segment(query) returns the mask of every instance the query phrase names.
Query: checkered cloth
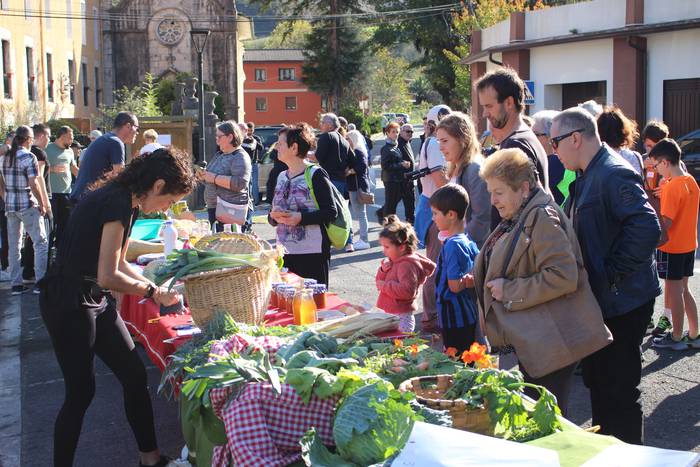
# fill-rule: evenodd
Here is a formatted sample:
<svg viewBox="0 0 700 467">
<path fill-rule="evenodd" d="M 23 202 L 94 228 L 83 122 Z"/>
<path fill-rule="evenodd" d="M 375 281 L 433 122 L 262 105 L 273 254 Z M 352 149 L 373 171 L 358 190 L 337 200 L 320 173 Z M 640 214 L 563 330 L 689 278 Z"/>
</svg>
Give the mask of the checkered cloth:
<svg viewBox="0 0 700 467">
<path fill-rule="evenodd" d="M 38 176 L 38 163 L 35 155 L 23 148 L 19 148 L 13 166 L 5 167 L 8 156 L 6 155 L 0 157 L 0 171 L 3 177 L 5 185 L 5 212 L 17 212 L 38 206 L 38 203 L 29 186 L 29 178 Z"/>
<path fill-rule="evenodd" d="M 214 412 L 224 423 L 227 436 L 227 445 L 214 447 L 212 467 L 226 467 L 231 464 L 240 467 L 282 467 L 301 459 L 300 438 L 313 426 L 325 444 L 333 445 L 332 429 L 334 412 L 337 398 L 319 399 L 313 394 L 309 404 L 304 404 L 300 397 L 292 387 L 286 384 L 282 384 L 282 394 L 278 395 L 269 383 L 247 383 L 238 394 L 232 394 L 231 387 L 210 390 L 210 398 Z M 212 345 L 211 354 L 226 355 L 232 352 L 241 352 L 251 346 L 263 349 L 273 355 L 283 343 L 282 339 L 273 336 L 253 337 L 242 335 L 236 335 L 225 341 L 220 341 Z"/>
</svg>

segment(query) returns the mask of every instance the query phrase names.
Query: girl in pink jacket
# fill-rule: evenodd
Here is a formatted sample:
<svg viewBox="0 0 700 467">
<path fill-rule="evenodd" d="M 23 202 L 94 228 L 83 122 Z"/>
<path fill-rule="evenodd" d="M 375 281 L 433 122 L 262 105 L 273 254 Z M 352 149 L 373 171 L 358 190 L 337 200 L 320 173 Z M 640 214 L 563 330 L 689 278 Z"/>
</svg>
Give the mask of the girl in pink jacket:
<svg viewBox="0 0 700 467">
<path fill-rule="evenodd" d="M 376 283 L 379 294 L 376 306 L 388 313 L 399 315 L 400 319 L 399 330 L 403 332 L 413 332 L 415 328 L 415 320 L 413 314 L 417 309 L 416 301 L 420 287 L 425 283 L 426 279 L 432 275 L 436 266 L 431 260 L 416 252 L 418 245 L 417 237 L 411 224 L 400 221 L 396 215 L 389 215 L 385 222 L 383 230 L 379 233 L 379 239 L 386 259 L 382 261 L 376 275 Z"/>
</svg>

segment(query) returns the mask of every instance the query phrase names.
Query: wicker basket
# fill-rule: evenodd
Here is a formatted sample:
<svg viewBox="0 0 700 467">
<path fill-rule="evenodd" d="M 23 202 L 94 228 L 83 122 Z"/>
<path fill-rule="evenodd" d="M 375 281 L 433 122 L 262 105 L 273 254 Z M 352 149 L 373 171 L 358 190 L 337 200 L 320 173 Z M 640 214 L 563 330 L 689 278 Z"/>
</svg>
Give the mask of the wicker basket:
<svg viewBox="0 0 700 467">
<path fill-rule="evenodd" d="M 261 324 L 268 306 L 272 280 L 276 270 L 275 264 L 277 253 L 267 242 L 246 234 L 231 234 L 225 233 L 202 238 L 197 244 L 197 249 L 210 250 L 226 253 L 261 253 L 270 255 L 269 267 L 260 268 L 249 266 L 230 268 L 184 276 L 185 294 L 193 320 L 202 329 L 217 311 L 224 311 L 233 317 L 236 321 L 251 324 Z"/>
<path fill-rule="evenodd" d="M 418 402 L 433 409 L 442 410 L 448 410 L 453 420 L 453 428 L 491 436 L 494 436 L 494 427 L 486 407 L 479 409 L 470 408 L 465 400 L 451 400 L 443 398 L 444 394 L 452 385 L 454 378 L 450 375 L 439 375 L 412 378 L 404 381 L 399 388 L 401 392 L 414 392 Z"/>
</svg>

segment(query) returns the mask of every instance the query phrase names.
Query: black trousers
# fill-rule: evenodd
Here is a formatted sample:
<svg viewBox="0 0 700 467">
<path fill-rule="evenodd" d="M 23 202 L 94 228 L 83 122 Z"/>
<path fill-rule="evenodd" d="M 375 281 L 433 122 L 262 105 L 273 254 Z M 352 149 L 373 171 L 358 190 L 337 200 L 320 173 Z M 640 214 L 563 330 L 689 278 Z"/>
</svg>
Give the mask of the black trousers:
<svg viewBox="0 0 700 467">
<path fill-rule="evenodd" d="M 475 340 L 476 323 L 472 325 L 459 328 L 442 328 L 441 330 L 444 348 L 446 349 L 450 347 L 456 348 L 458 352 L 457 355 L 461 355 L 461 353 L 468 349 Z"/>
<path fill-rule="evenodd" d="M 52 236 L 49 232 L 49 251 L 51 251 L 52 246 L 59 245 L 62 234 L 68 222 L 72 207 L 69 194 L 53 193 L 50 201 L 53 214 L 54 229 L 54 233 Z"/>
<path fill-rule="evenodd" d="M 143 363 L 134 347 L 133 341 L 116 309 L 115 302 L 111 295 L 97 297 L 84 291 L 75 291 L 75 280 L 72 285 L 54 275 L 41 283 L 40 307 L 43 320 L 49 332 L 56 356 L 64 377 L 65 399 L 56 419 L 54 430 L 54 466 L 72 466 L 84 416 L 95 394 L 95 379 L 94 356 L 98 356 L 116 376 L 123 388 L 126 416 L 141 452 L 149 452 L 157 449 L 152 406 L 147 386 L 147 374 Z M 77 304 L 73 310 L 70 303 Z"/>
<path fill-rule="evenodd" d="M 641 393 L 638 387 L 641 380 L 641 359 L 640 346 L 653 313 L 654 299 L 647 303 L 623 315 L 604 320 L 614 339 L 611 344 L 582 360 L 583 379 L 590 392 L 592 411 L 592 425 L 601 425 L 601 434 L 612 435 L 625 442 L 633 444 L 643 444 L 643 415 L 640 400 Z"/>
<path fill-rule="evenodd" d="M 9 268 L 9 244 L 7 225 L 7 218 L 4 209 L 0 209 L 0 269 L 5 269 Z"/>
<path fill-rule="evenodd" d="M 519 362 L 519 369 L 523 374 L 525 382 L 543 386 L 551 392 L 556 397 L 558 405 L 561 411 L 562 416 L 566 417 L 568 412 L 569 397 L 571 388 L 573 381 L 574 373 L 577 363 L 570 365 L 538 378 L 534 378 L 529 375 L 524 367 Z M 531 388 L 525 388 L 524 393 L 536 401 L 539 397 L 539 392 Z"/>
<path fill-rule="evenodd" d="M 322 253 L 298 254 L 288 254 L 284 256 L 284 267 L 288 268 L 290 272 L 292 272 L 304 278 L 316 279 L 319 284 L 324 284 L 328 285 L 329 278 L 330 258 L 330 251 Z"/>
<path fill-rule="evenodd" d="M 406 221 L 413 224 L 415 220 L 415 196 L 413 184 L 409 182 L 385 182 L 385 203 L 380 212 L 385 217 L 396 213 L 397 206 L 400 201 L 403 201 L 404 207 L 406 214 Z"/>
</svg>

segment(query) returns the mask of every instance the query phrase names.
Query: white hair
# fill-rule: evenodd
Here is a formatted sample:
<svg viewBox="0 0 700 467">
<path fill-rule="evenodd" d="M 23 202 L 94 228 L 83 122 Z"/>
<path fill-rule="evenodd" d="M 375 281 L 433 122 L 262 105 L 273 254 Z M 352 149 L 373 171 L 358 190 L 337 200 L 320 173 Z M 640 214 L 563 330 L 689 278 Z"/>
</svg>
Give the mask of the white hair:
<svg viewBox="0 0 700 467">
<path fill-rule="evenodd" d="M 356 130 L 356 125 L 353 123 L 349 123 L 348 126 L 348 131 L 351 131 Z"/>
<path fill-rule="evenodd" d="M 553 118 L 552 123 L 558 123 L 560 135 L 563 134 L 574 131 L 580 131 L 582 135 L 588 138 L 595 137 L 599 138 L 597 128 L 597 124 L 595 118 L 588 112 L 579 106 L 567 109 L 561 112 Z"/>
<path fill-rule="evenodd" d="M 589 100 L 579 104 L 577 106 L 585 110 L 595 118 L 597 118 L 603 111 L 603 105 L 599 104 L 594 100 Z"/>
<path fill-rule="evenodd" d="M 347 132 L 347 137 L 352 143 L 354 149 L 359 150 L 366 154 L 367 152 L 366 143 L 363 135 L 358 130 L 354 129 Z"/>
<path fill-rule="evenodd" d="M 330 124 L 333 125 L 334 129 L 338 129 L 341 125 L 340 126 L 340 121 L 337 115 L 333 113 L 326 113 L 321 116 L 321 122 L 325 122 Z"/>
<path fill-rule="evenodd" d="M 532 116 L 533 122 L 532 128 L 535 133 L 547 135 L 545 136 L 550 137 L 550 132 L 553 119 L 561 112 L 553 110 L 543 110 L 536 113 Z M 539 130 L 541 131 L 534 131 Z"/>
</svg>

